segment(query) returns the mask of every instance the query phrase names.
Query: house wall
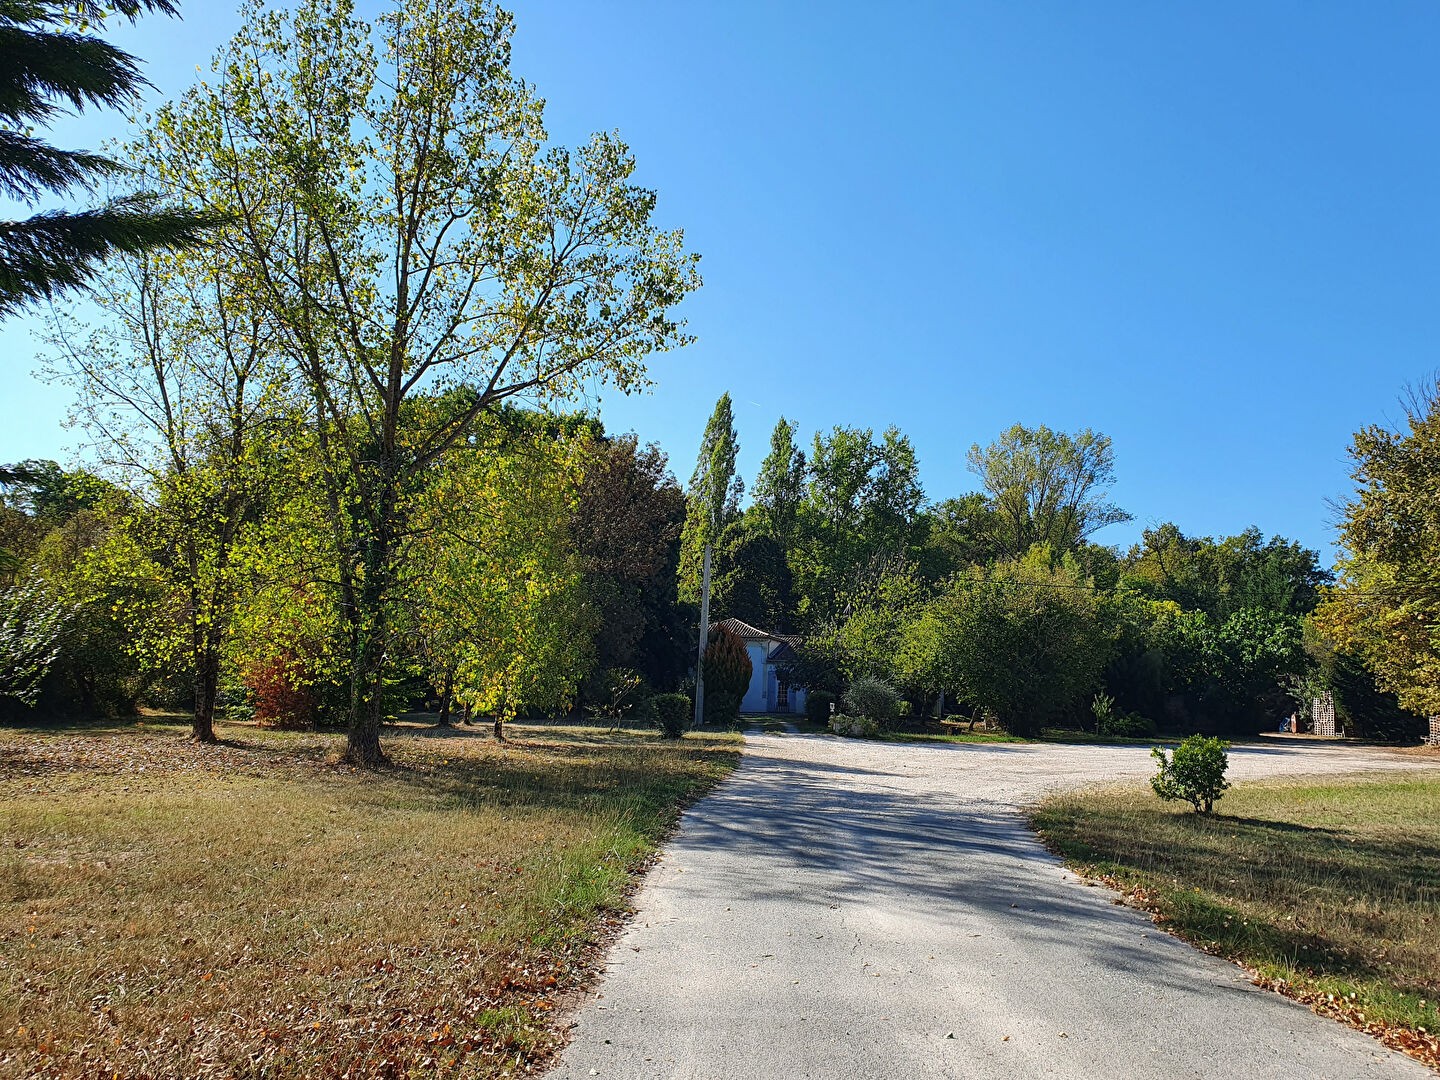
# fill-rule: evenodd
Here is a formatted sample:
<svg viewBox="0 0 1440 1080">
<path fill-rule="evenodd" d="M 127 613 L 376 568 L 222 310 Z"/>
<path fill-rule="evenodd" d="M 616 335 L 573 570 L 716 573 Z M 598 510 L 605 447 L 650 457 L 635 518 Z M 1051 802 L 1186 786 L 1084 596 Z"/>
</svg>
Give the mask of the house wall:
<svg viewBox="0 0 1440 1080">
<path fill-rule="evenodd" d="M 742 700 L 741 711 L 748 713 L 762 713 L 768 711 L 766 689 L 766 659 L 770 644 L 767 640 L 760 642 L 747 642 L 747 651 L 753 668 L 750 683 Z"/>
</svg>

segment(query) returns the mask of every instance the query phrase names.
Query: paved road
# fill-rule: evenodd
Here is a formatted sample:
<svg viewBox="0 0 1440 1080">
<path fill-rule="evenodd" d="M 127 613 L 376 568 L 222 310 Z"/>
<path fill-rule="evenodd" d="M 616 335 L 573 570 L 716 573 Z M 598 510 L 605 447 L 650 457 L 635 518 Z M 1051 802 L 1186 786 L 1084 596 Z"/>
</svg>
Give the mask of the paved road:
<svg viewBox="0 0 1440 1080">
<path fill-rule="evenodd" d="M 896 745 L 792 735 L 749 737 L 742 767 L 684 818 L 679 833 L 637 898 L 637 916 L 611 953 L 607 976 L 579 1013 L 572 1041 L 552 1078 L 846 1078 L 1257 1078 L 1434 1078 L 1428 1070 L 1365 1036 L 1249 984 L 1239 969 L 1158 932 L 1143 914 L 1110 903 L 1110 893 L 1078 884 L 1028 834 L 1016 808 L 1058 786 L 1149 774 L 1153 767 L 1144 748 L 1013 745 Z M 1375 751 L 1279 744 L 1232 751 L 1232 777 L 1416 767 L 1416 759 Z"/>
</svg>

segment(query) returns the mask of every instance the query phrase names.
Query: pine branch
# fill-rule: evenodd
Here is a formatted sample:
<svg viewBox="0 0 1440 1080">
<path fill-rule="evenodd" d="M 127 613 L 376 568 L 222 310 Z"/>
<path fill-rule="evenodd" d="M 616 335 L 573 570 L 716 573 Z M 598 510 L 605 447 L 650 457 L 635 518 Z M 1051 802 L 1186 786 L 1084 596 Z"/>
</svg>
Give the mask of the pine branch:
<svg viewBox="0 0 1440 1080">
<path fill-rule="evenodd" d="M 134 101 L 142 88 L 150 84 L 140 75 L 137 61 L 127 53 L 98 38 L 71 32 L 44 31 L 0 24 L 0 118 L 11 123 L 50 121 L 58 110 L 60 101 L 66 102 L 78 112 L 90 106 L 122 107 Z"/>
<path fill-rule="evenodd" d="M 95 273 L 101 260 L 116 253 L 137 254 L 156 249 L 177 249 L 202 244 L 208 232 L 223 223 L 223 219 L 213 214 L 178 208 L 157 207 L 154 196 L 138 195 L 115 200 L 103 208 L 75 213 L 47 212 L 22 221 L 0 222 L 0 318 L 27 303 L 83 287 Z"/>
<path fill-rule="evenodd" d="M 58 193 L 75 186 L 93 189 L 95 180 L 125 172 L 123 166 L 102 155 L 84 151 L 68 151 L 55 148 L 39 140 L 14 132 L 0 129 L 0 191 L 19 201 L 32 203 L 45 191 Z"/>
</svg>

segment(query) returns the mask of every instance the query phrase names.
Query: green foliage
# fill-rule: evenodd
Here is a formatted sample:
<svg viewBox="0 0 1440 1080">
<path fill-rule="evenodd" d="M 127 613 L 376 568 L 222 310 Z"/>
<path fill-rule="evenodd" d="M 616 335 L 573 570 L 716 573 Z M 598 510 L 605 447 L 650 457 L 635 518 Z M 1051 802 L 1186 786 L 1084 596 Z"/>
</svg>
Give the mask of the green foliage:
<svg viewBox="0 0 1440 1080">
<path fill-rule="evenodd" d="M 91 0 L 30 0 L 0 6 L 0 192 L 33 208 L 45 195 L 61 195 L 75 188 L 91 189 L 124 173 L 123 165 L 99 153 L 56 148 L 34 134 L 35 127 L 51 122 L 62 109 L 127 108 L 135 103 L 146 84 L 135 58 L 88 31 L 105 20 L 106 6 Z M 214 214 L 162 206 L 153 194 L 133 193 L 116 197 L 101 208 L 76 212 L 51 210 L 20 221 L 0 221 L 0 318 L 35 300 L 77 289 L 88 283 L 102 260 L 116 254 L 196 245 L 219 220 Z M 132 21 L 143 11 L 178 14 L 173 0 L 124 0 L 113 7 Z"/>
<path fill-rule="evenodd" d="M 1440 609 L 1440 383 L 1413 392 L 1405 403 L 1405 425 L 1395 432 L 1373 424 L 1356 433 L 1350 450 L 1356 493 L 1344 509 L 1340 540 L 1344 549 L 1339 587 L 1330 593 L 1315 614 L 1320 629 L 1344 651 L 1362 659 L 1375 676 L 1379 688 L 1395 695 L 1401 708 L 1422 716 L 1440 713 Z"/>
<path fill-rule="evenodd" d="M 741 703 L 752 678 L 753 668 L 746 645 L 740 637 L 721 624 L 716 624 L 711 630 L 704 659 L 705 687 L 705 723 L 728 725 L 737 720 Z"/>
<path fill-rule="evenodd" d="M 657 716 L 657 721 L 663 736 L 670 739 L 680 739 L 691 722 L 693 711 L 693 703 L 688 695 L 677 693 L 656 694 L 651 700 Z"/>
<path fill-rule="evenodd" d="M 31 580 L 24 583 L 0 590 L 0 700 L 8 698 L 27 706 L 35 704 L 43 681 L 61 650 L 66 626 L 71 614 L 64 606 L 48 596 L 40 582 Z"/>
<path fill-rule="evenodd" d="M 840 713 L 829 718 L 829 729 L 832 733 L 846 737 L 865 738 L 876 738 L 880 732 L 880 725 L 874 720 L 864 716 L 853 716 Z"/>
<path fill-rule="evenodd" d="M 809 690 L 806 695 L 805 711 L 807 719 L 814 723 L 828 723 L 836 703 L 836 695 L 825 690 Z"/>
<path fill-rule="evenodd" d="M 754 520 L 746 516 L 725 529 L 714 552 L 712 568 L 712 610 L 774 632 L 788 630 L 793 619 L 794 603 L 792 580 L 784 548 L 773 536 L 760 532 Z"/>
<path fill-rule="evenodd" d="M 485 0 L 394 0 L 372 24 L 358 17 L 350 0 L 315 0 L 288 12 L 246 3 L 239 32 L 212 64 L 212 75 L 157 113 L 142 160 L 162 184 L 198 193 L 235 221 L 222 246 L 229 257 L 217 293 L 271 331 L 269 348 L 309 413 L 330 563 L 312 575 L 336 596 L 349 694 L 349 760 L 379 763 L 385 688 L 401 641 L 413 499 L 449 454 L 465 449 L 481 417 L 515 396 L 548 402 L 603 383 L 627 392 L 642 387 L 647 357 L 690 340 L 672 311 L 700 282 L 682 235 L 652 225 L 656 195 L 634 183 L 635 160 L 618 136 L 598 133 L 574 151 L 554 144 L 543 126 L 543 101 L 510 69 L 511 16 Z M 538 689 L 526 684 L 541 651 L 519 634 L 509 637 L 527 670 L 493 683 L 503 646 L 484 640 L 480 697 L 510 704 Z"/>
<path fill-rule="evenodd" d="M 1095 692 L 1113 643 L 1089 583 L 1072 559 L 1063 559 L 1053 566 L 1049 550 L 1041 547 L 1023 560 L 999 564 L 989 570 L 974 569 L 956 578 L 908 627 L 899 661 L 909 684 L 926 692 L 948 691 L 967 704 L 990 711 L 1012 734 L 1035 735 L 1062 710 Z"/>
<path fill-rule="evenodd" d="M 798 511 L 797 546 L 791 561 L 800 613 L 814 624 L 842 619 L 846 605 L 872 596 L 881 580 L 903 569 L 923 496 L 918 475 L 918 462 L 911 442 L 894 427 L 887 429 L 877 442 L 873 430 L 837 427 L 826 435 L 816 434 L 809 459 L 808 485 Z"/>
<path fill-rule="evenodd" d="M 854 680 L 847 691 L 844 702 L 846 711 L 863 717 L 881 726 L 891 723 L 899 716 L 900 694 L 890 683 L 875 678 L 863 677 Z"/>
<path fill-rule="evenodd" d="M 685 513 L 685 497 L 669 473 L 665 454 L 655 445 L 641 446 L 632 434 L 613 438 L 587 437 L 579 444 L 582 475 L 570 527 L 581 570 L 586 601 L 596 618 L 595 661 L 598 668 L 627 667 L 639 671 L 653 687 L 674 687 L 694 657 L 690 636 L 693 632 L 676 601 L 679 539 Z"/>
<path fill-rule="evenodd" d="M 1091 712 L 1095 719 L 1097 731 L 1103 733 L 1107 723 L 1113 721 L 1117 715 L 1114 708 L 1114 698 L 1102 691 L 1095 694 L 1091 704 Z"/>
<path fill-rule="evenodd" d="M 1238 611 L 1249 609 L 1294 616 L 1308 615 L 1331 576 L 1319 566 L 1319 553 L 1275 535 L 1266 542 L 1257 527 L 1218 541 L 1207 537 L 1186 537 L 1174 524 L 1145 529 L 1141 543 L 1132 547 L 1124 560 L 1123 574 L 1126 585 L 1148 597 L 1174 601 L 1186 610 L 1200 611 L 1220 623 Z"/>
<path fill-rule="evenodd" d="M 703 556 L 705 548 L 718 542 L 723 529 L 738 515 L 739 500 L 743 493 L 743 480 L 736 474 L 735 465 L 739 444 L 734 425 L 731 397 L 727 392 L 721 396 L 705 428 L 697 461 L 686 496 L 686 516 L 681 542 L 678 596 L 689 603 L 699 603 L 703 576 Z"/>
<path fill-rule="evenodd" d="M 807 465 L 804 453 L 798 448 L 795 439 L 797 429 L 794 423 L 781 416 L 772 432 L 770 450 L 760 467 L 753 489 L 754 509 L 758 531 L 772 539 L 787 553 L 794 545 L 800 506 L 804 496 Z"/>
<path fill-rule="evenodd" d="M 434 683 L 449 679 L 456 699 L 481 713 L 507 720 L 526 710 L 561 711 L 573 702 L 580 677 L 589 669 L 595 614 L 586 604 L 583 576 L 570 528 L 585 451 L 585 439 L 558 437 L 526 419 L 514 415 L 501 420 L 490 418 L 473 436 L 470 446 L 445 458 L 426 489 L 416 495 L 408 514 L 417 535 L 402 566 L 396 594 L 408 602 L 402 625 L 412 634 Z"/>
<path fill-rule="evenodd" d="M 1033 430 L 1016 423 L 985 449 L 974 443 L 969 453 L 969 468 L 981 479 L 993 513 L 990 524 L 996 549 L 1013 558 L 1021 558 L 1037 544 L 1047 545 L 1057 554 L 1077 549 L 1091 534 L 1106 526 L 1131 520 L 1129 514 L 1105 500 L 1114 479 L 1113 451 L 1109 437 L 1086 428 L 1074 435 L 1054 431 L 1043 425 Z"/>
<path fill-rule="evenodd" d="M 1228 743 L 1218 738 L 1193 735 L 1184 739 L 1170 755 L 1162 747 L 1153 747 L 1152 754 L 1158 764 L 1158 773 L 1152 780 L 1152 788 L 1160 798 L 1167 801 L 1176 800 L 1189 802 L 1198 813 L 1211 814 L 1215 803 L 1230 786 L 1224 777 L 1228 766 Z"/>
<path fill-rule="evenodd" d="M 1154 720 L 1136 713 L 1123 712 L 1113 714 L 1099 723 L 1098 732 L 1101 736 L 1111 738 L 1136 738 L 1140 739 L 1154 737 L 1158 732 L 1158 726 Z"/>
</svg>

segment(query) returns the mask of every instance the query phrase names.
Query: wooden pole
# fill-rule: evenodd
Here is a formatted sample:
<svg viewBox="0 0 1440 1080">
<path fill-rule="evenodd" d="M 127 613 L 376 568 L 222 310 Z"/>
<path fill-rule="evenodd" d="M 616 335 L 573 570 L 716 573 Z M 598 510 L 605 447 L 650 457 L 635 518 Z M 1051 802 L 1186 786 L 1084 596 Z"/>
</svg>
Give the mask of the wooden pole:
<svg viewBox="0 0 1440 1080">
<path fill-rule="evenodd" d="M 704 675 L 703 671 L 704 657 L 708 641 L 710 588 L 711 578 L 711 547 L 708 542 L 704 547 L 703 561 L 699 640 L 696 669 L 695 709 L 692 727 L 697 728 L 703 724 L 704 691 Z"/>
</svg>

